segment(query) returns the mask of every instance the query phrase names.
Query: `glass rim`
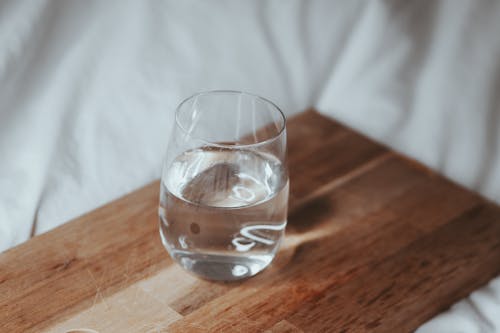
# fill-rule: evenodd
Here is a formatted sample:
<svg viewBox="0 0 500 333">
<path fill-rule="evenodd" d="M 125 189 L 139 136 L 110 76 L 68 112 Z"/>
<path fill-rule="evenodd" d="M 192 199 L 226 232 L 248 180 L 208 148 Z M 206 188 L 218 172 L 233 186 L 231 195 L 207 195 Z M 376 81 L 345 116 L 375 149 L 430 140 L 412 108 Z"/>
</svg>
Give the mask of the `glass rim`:
<svg viewBox="0 0 500 333">
<path fill-rule="evenodd" d="M 201 138 L 195 138 L 210 146 L 224 148 L 229 148 L 233 149 L 254 147 L 268 144 L 282 136 L 286 129 L 286 117 L 284 113 L 275 103 L 268 99 L 258 95 L 238 90 L 209 90 L 195 93 L 186 98 L 180 102 L 175 111 L 175 122 L 178 128 L 180 128 L 187 136 L 193 136 L 184 128 L 179 119 L 179 115 L 184 104 L 197 97 L 204 95 L 220 94 L 237 95 L 245 95 L 265 102 L 273 107 L 281 117 L 282 121 L 281 127 L 277 133 L 271 137 L 262 141 L 248 144 L 228 144 L 212 142 Z"/>
</svg>

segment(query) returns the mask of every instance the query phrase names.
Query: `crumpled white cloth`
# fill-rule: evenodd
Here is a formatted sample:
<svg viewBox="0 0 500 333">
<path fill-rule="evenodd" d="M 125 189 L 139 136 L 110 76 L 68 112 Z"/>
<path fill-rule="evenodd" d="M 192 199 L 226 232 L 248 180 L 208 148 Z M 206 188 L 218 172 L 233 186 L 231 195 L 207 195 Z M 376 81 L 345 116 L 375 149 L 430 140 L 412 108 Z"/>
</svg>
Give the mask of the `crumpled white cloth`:
<svg viewBox="0 0 500 333">
<path fill-rule="evenodd" d="M 245 90 L 267 97 L 279 104 L 289 115 L 312 106 L 413 157 L 495 201 L 500 203 L 500 1 L 328 1 L 93 1 L 3 0 L 0 7 L 0 251 L 50 229 L 158 178 L 175 107 L 181 99 L 197 91 L 215 89 Z M 498 277 L 488 285 L 420 328 L 418 332 L 500 332 L 500 281 Z"/>
</svg>

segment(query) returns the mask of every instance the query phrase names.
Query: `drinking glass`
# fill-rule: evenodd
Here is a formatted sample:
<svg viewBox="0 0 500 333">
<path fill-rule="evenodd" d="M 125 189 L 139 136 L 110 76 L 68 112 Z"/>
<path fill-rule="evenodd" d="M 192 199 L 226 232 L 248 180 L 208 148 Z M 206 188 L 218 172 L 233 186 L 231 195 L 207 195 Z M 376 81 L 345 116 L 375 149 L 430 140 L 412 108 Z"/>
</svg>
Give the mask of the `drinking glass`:
<svg viewBox="0 0 500 333">
<path fill-rule="evenodd" d="M 163 166 L 159 210 L 161 239 L 170 256 L 185 269 L 203 278 L 222 281 L 237 280 L 255 275 L 271 263 L 283 238 L 286 224 L 289 184 L 286 163 L 286 117 L 275 104 L 262 97 L 238 91 L 211 91 L 196 94 L 183 101 L 176 110 L 175 121 Z"/>
</svg>

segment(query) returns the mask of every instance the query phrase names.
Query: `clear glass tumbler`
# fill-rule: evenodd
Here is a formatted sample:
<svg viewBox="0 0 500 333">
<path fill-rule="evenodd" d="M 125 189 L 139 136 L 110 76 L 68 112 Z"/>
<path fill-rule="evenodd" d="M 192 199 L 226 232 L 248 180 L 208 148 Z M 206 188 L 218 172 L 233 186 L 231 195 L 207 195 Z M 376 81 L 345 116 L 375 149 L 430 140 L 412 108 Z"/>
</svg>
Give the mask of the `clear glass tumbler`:
<svg viewBox="0 0 500 333">
<path fill-rule="evenodd" d="M 187 270 L 207 279 L 229 281 L 253 276 L 271 263 L 278 249 L 286 227 L 289 184 L 286 163 L 286 141 L 285 116 L 275 104 L 261 97 L 237 91 L 212 91 L 196 94 L 186 99 L 177 108 L 174 127 L 170 139 L 162 173 L 159 214 L 161 239 L 170 256 Z"/>
</svg>

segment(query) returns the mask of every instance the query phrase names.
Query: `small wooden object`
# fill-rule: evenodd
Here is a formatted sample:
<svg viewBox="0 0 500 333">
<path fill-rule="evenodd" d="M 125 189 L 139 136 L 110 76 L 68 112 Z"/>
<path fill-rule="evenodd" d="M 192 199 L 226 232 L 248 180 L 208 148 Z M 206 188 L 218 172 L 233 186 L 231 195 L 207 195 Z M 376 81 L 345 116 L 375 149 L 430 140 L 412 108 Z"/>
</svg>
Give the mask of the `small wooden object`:
<svg viewBox="0 0 500 333">
<path fill-rule="evenodd" d="M 411 332 L 421 324 L 500 273 L 500 209 L 496 205 L 343 126 L 311 110 L 288 120 L 288 137 L 291 184 L 290 212 L 286 239 L 278 256 L 270 267 L 255 277 L 239 283 L 215 283 L 197 279 L 172 262 L 161 244 L 158 232 L 157 210 L 159 183 L 154 183 L 10 250 L 0 254 L 0 332 L 76 332 L 91 329 L 101 332 Z"/>
</svg>

